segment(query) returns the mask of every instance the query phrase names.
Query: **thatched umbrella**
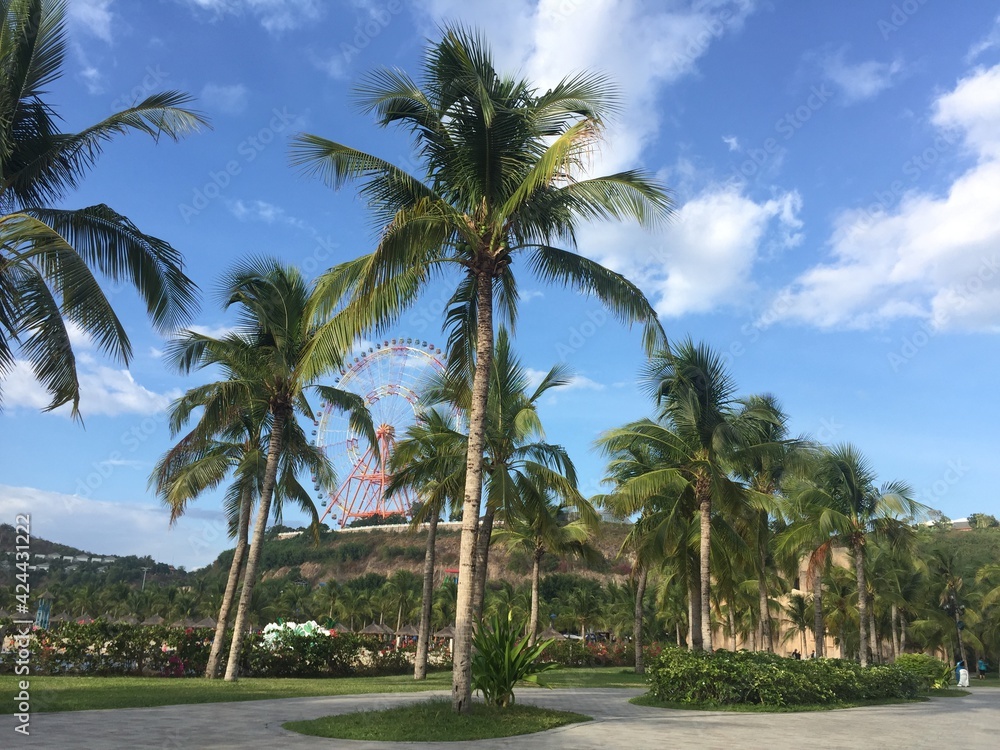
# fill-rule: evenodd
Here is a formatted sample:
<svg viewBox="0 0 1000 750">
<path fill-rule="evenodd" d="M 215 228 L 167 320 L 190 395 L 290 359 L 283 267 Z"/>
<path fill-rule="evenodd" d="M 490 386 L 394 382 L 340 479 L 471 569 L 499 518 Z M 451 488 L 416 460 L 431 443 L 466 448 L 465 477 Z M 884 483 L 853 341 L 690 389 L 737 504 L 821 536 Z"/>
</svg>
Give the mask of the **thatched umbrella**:
<svg viewBox="0 0 1000 750">
<path fill-rule="evenodd" d="M 183 618 L 172 623 L 170 627 L 181 628 L 190 628 L 195 626 L 195 622 L 189 618 Z"/>
<path fill-rule="evenodd" d="M 164 622 L 164 618 L 156 614 L 154 614 L 142 622 L 141 624 L 145 626 L 153 626 L 162 625 Z"/>
<path fill-rule="evenodd" d="M 85 613 L 75 621 L 79 624 L 90 624 L 94 622 L 93 618 L 89 614 Z"/>
<path fill-rule="evenodd" d="M 375 635 L 384 636 L 386 633 L 382 625 L 374 622 L 357 632 L 364 635 Z"/>
<path fill-rule="evenodd" d="M 216 620 L 211 617 L 206 617 L 201 620 L 195 623 L 192 627 L 201 628 L 216 628 L 218 624 Z"/>
<path fill-rule="evenodd" d="M 408 624 L 403 626 L 398 630 L 396 631 L 395 635 L 399 636 L 408 637 L 416 637 L 419 635 L 418 632 L 414 626 Z"/>
<path fill-rule="evenodd" d="M 122 618 L 118 618 L 115 622 L 116 624 L 135 625 L 139 623 L 138 619 L 130 615 Z"/>
<path fill-rule="evenodd" d="M 434 638 L 447 638 L 451 639 L 455 637 L 455 633 L 453 625 L 449 625 L 432 634 Z"/>
<path fill-rule="evenodd" d="M 331 629 L 337 632 L 349 633 L 352 632 L 349 627 L 340 622 L 336 622 Z"/>
<path fill-rule="evenodd" d="M 546 640 L 550 639 L 559 640 L 565 640 L 567 637 L 557 631 L 550 625 L 550 626 L 540 633 L 537 636 L 539 640 Z"/>
</svg>

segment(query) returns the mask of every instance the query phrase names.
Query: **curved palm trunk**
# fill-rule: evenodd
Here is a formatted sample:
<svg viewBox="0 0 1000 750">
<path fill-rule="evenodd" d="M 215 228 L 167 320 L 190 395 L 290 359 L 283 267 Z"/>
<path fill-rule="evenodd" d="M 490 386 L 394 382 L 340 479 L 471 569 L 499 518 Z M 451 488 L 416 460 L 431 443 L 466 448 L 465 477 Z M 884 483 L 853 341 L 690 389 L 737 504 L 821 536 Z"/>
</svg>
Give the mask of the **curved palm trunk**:
<svg viewBox="0 0 1000 750">
<path fill-rule="evenodd" d="M 222 649 L 229 624 L 232 606 L 242 570 L 247 556 L 249 521 L 251 498 L 250 489 L 245 489 L 241 501 L 239 523 L 237 537 L 237 543 L 230 569 L 225 592 L 218 615 L 217 626 L 209 658 L 206 668 L 205 677 L 212 679 L 218 677 L 219 665 Z"/>
<path fill-rule="evenodd" d="M 436 532 L 438 521 L 438 513 L 434 512 L 429 519 L 428 528 L 428 537 L 426 545 L 423 578 L 421 615 L 415 659 L 414 680 L 422 680 L 426 678 L 432 605 L 433 601 L 433 582 L 434 576 Z"/>
<path fill-rule="evenodd" d="M 477 287 L 477 324 L 476 361 L 470 407 L 466 473 L 463 505 L 456 612 L 452 698 L 453 711 L 465 713 L 471 710 L 472 697 L 471 678 L 471 643 L 473 623 L 474 563 L 482 490 L 482 465 L 489 380 L 493 354 L 493 292 L 490 274 L 479 275 Z"/>
<path fill-rule="evenodd" d="M 268 452 L 258 511 L 255 523 L 252 543 L 249 551 L 243 585 L 236 617 L 225 677 L 225 681 L 237 681 L 239 674 L 239 663 L 246 632 L 251 599 L 255 585 L 271 503 L 275 487 L 279 458 L 281 453 L 283 432 L 288 416 L 284 409 L 274 409 L 272 426 L 270 431 Z"/>
<path fill-rule="evenodd" d="M 869 608 L 869 639 L 871 656 L 874 663 L 882 663 L 881 642 L 878 633 L 874 608 L 874 601 L 871 601 Z"/>
<path fill-rule="evenodd" d="M 773 652 L 774 648 L 773 643 L 773 638 L 769 608 L 769 598 L 763 572 L 759 572 L 758 577 L 759 611 L 761 640 L 762 648 L 769 652 Z"/>
<path fill-rule="evenodd" d="M 825 637 L 825 622 L 822 598 L 822 579 L 818 569 L 813 578 L 814 629 L 815 651 L 816 658 L 822 658 L 824 655 Z"/>
<path fill-rule="evenodd" d="M 859 633 L 859 653 L 861 666 L 866 667 L 868 663 L 868 625 L 867 596 L 863 552 L 862 548 L 855 548 L 854 553 L 858 593 Z"/>
<path fill-rule="evenodd" d="M 890 609 L 891 639 L 892 637 L 892 652 L 893 662 L 897 659 L 900 653 L 900 644 L 898 624 L 898 609 L 897 604 L 893 602 Z"/>
<path fill-rule="evenodd" d="M 476 557 L 474 571 L 475 588 L 473 594 L 473 616 L 476 620 L 482 617 L 485 594 L 485 588 L 488 576 L 488 564 L 495 516 L 495 512 L 493 508 L 488 507 L 479 523 L 476 546 Z"/>
<path fill-rule="evenodd" d="M 711 516 L 712 502 L 708 477 L 699 477 L 697 481 L 697 493 L 699 498 L 700 518 L 700 603 L 701 649 L 712 653 L 711 600 L 711 578 L 710 555 L 711 533 Z"/>
<path fill-rule="evenodd" d="M 533 556 L 533 562 L 531 582 L 531 598 L 529 628 L 529 646 L 534 646 L 537 636 L 539 612 L 539 594 L 540 562 L 545 550 L 537 546 Z"/>
<path fill-rule="evenodd" d="M 642 632 L 644 616 L 644 598 L 647 582 L 647 570 L 643 568 L 637 580 L 636 595 L 634 609 L 633 634 L 633 640 L 635 651 L 635 674 L 644 674 L 644 661 Z"/>
</svg>

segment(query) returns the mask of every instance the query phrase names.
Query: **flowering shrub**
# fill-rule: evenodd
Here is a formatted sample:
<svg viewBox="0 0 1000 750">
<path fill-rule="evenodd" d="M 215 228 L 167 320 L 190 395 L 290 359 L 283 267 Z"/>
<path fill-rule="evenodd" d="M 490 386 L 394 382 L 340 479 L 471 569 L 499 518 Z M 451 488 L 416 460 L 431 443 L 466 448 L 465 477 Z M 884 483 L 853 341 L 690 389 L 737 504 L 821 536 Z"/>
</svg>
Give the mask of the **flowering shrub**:
<svg viewBox="0 0 1000 750">
<path fill-rule="evenodd" d="M 581 641 L 573 639 L 555 641 L 546 648 L 542 656 L 543 661 L 556 662 L 564 666 L 582 667 L 605 666 L 633 666 L 635 661 L 634 644 L 629 641 Z M 648 660 L 658 655 L 662 648 L 658 642 L 644 646 L 644 658 Z"/>
</svg>

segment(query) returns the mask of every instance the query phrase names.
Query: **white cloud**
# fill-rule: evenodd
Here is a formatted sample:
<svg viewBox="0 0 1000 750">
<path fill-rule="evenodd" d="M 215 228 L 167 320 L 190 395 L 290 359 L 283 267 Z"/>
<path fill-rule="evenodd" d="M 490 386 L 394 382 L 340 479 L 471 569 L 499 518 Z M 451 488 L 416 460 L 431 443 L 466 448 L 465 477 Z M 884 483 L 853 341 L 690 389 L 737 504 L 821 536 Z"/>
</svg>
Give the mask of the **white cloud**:
<svg viewBox="0 0 1000 750">
<path fill-rule="evenodd" d="M 550 401 L 561 393 L 576 390 L 589 390 L 600 391 L 606 389 L 605 385 L 585 376 L 579 375 L 571 375 L 568 382 L 564 385 L 554 388 L 547 392 Z M 528 382 L 529 388 L 534 389 L 541 383 L 548 371 L 530 368 L 525 368 L 525 372 Z"/>
<path fill-rule="evenodd" d="M 112 26 L 113 14 L 111 10 L 114 0 L 71 0 L 67 9 L 67 17 L 70 22 L 84 29 L 94 36 L 108 43 L 112 43 Z"/>
<path fill-rule="evenodd" d="M 759 203 L 744 195 L 738 185 L 710 185 L 680 208 L 670 225 L 653 236 L 639 228 L 608 225 L 589 227 L 582 233 L 581 247 L 606 265 L 638 281 L 661 315 L 675 317 L 688 313 L 707 312 L 721 305 L 737 304 L 752 290 L 749 280 L 754 264 L 761 258 L 761 250 L 771 245 L 776 251 L 795 245 L 800 241 L 798 214 L 802 200 L 796 192 L 785 193 Z"/>
<path fill-rule="evenodd" d="M 871 99 L 894 84 L 904 70 L 903 61 L 881 62 L 872 60 L 855 63 L 845 62 L 846 48 L 842 48 L 835 53 L 828 55 L 822 62 L 823 73 L 829 81 L 841 91 L 841 103 L 848 105 Z"/>
<path fill-rule="evenodd" d="M 972 46 L 966 56 L 966 62 L 970 64 L 974 62 L 983 54 L 992 49 L 1000 48 L 1000 15 L 995 20 L 993 28 L 990 31 L 984 38 Z"/>
<path fill-rule="evenodd" d="M 248 100 L 248 89 L 243 84 L 223 85 L 209 83 L 203 87 L 200 98 L 209 111 L 219 111 L 227 114 L 238 115 L 245 111 Z"/>
<path fill-rule="evenodd" d="M 730 151 L 739 151 L 741 147 L 737 137 L 735 136 L 723 136 L 722 138 L 723 142 L 727 145 Z"/>
<path fill-rule="evenodd" d="M 527 290 L 520 292 L 519 296 L 521 302 L 527 302 L 536 299 L 544 298 L 544 292 L 540 290 L 531 289 L 533 290 Z"/>
<path fill-rule="evenodd" d="M 195 324 L 187 327 L 187 330 L 212 338 L 220 339 L 238 330 L 235 326 L 228 326 L 224 324 L 206 325 Z"/>
<path fill-rule="evenodd" d="M 163 507 L 149 503 L 123 503 L 90 499 L 89 477 L 83 477 L 79 485 L 78 494 L 70 495 L 33 488 L 0 485 L 0 514 L 11 519 L 18 513 L 30 513 L 33 536 L 76 547 L 95 554 L 123 556 L 127 555 L 152 556 L 155 560 L 192 569 L 207 565 L 224 549 L 230 546 L 223 512 L 192 508 L 173 528 L 169 527 L 169 512 Z"/>
<path fill-rule="evenodd" d="M 241 199 L 226 202 L 230 212 L 240 221 L 257 221 L 269 224 L 279 223 L 288 225 L 308 231 L 310 226 L 301 219 L 288 215 L 282 207 L 260 200 L 253 200 L 245 201 Z"/>
<path fill-rule="evenodd" d="M 900 318 L 924 318 L 937 329 L 1000 331 L 1000 213 L 994 209 L 1000 200 L 1000 64 L 990 69 L 976 69 L 935 102 L 932 120 L 942 131 L 932 146 L 938 160 L 958 151 L 959 139 L 976 162 L 942 191 L 932 194 L 911 190 L 900 180 L 882 191 L 888 199 L 899 195 L 898 205 L 874 205 L 871 210 L 846 210 L 836 218 L 830 242 L 831 259 L 806 271 L 792 285 L 782 291 L 763 320 L 796 320 L 823 327 L 869 328 Z"/>
<path fill-rule="evenodd" d="M 104 93 L 105 89 L 103 76 L 97 67 L 87 66 L 80 71 L 79 75 L 90 94 L 95 95 Z"/>
<path fill-rule="evenodd" d="M 423 5 L 434 23 L 456 19 L 489 30 L 492 47 L 501 69 L 518 69 L 541 87 L 551 86 L 564 76 L 584 70 L 606 73 L 619 88 L 626 108 L 608 130 L 608 143 L 595 160 L 595 170 L 606 172 L 634 166 L 643 148 L 657 136 L 662 108 L 656 106 L 659 89 L 695 72 L 698 62 L 718 39 L 739 30 L 756 5 L 755 0 L 695 0 L 653 5 L 634 0 L 523 0 L 506 3 L 468 3 L 464 0 L 423 0 Z"/>
<path fill-rule="evenodd" d="M 324 4 L 319 0 L 180 0 L 190 6 L 218 18 L 227 15 L 237 15 L 248 14 L 254 16 L 267 31 L 277 34 L 299 28 L 305 24 L 319 20 L 323 16 Z"/>
</svg>

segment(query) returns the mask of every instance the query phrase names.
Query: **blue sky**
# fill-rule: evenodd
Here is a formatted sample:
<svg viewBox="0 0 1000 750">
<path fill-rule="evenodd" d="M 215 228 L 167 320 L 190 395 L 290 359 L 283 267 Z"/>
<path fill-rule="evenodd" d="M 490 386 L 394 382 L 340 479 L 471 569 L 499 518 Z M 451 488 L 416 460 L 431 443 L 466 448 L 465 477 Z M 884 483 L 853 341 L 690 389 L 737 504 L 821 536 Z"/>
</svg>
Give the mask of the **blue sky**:
<svg viewBox="0 0 1000 750">
<path fill-rule="evenodd" d="M 377 153 L 405 167 L 412 162 L 405 134 L 379 130 L 351 104 L 351 92 L 362 74 L 381 65 L 417 71 L 422 48 L 441 22 L 458 20 L 484 29 L 503 68 L 520 70 L 544 87 L 581 68 L 605 72 L 621 85 L 625 105 L 593 167 L 597 172 L 643 165 L 670 186 L 678 209 L 671 227 L 651 233 L 630 225 L 584 227 L 578 249 L 636 280 L 654 303 L 670 337 L 703 339 L 726 354 L 742 393 L 773 391 L 791 416 L 793 429 L 830 443 L 850 440 L 868 455 L 882 479 L 908 480 L 921 500 L 952 517 L 999 510 L 993 481 L 999 409 L 987 385 L 996 378 L 1000 303 L 1000 22 L 996 3 L 985 0 L 828 3 L 740 0 L 513 0 L 506 2 L 335 0 L 71 0 L 66 74 L 51 91 L 68 130 L 77 130 L 155 90 L 190 91 L 214 127 L 174 145 L 132 136 L 113 143 L 67 206 L 106 203 L 181 250 L 205 297 L 196 325 L 219 332 L 229 323 L 213 293 L 218 274 L 247 254 L 272 254 L 313 274 L 371 249 L 374 229 L 352 188 L 336 193 L 288 167 L 288 136 L 306 131 Z M 35 534 L 106 554 L 146 554 L 190 569 L 208 563 L 226 544 L 217 497 L 205 497 L 173 530 L 145 486 L 149 470 L 171 441 L 164 416 L 169 401 L 196 381 L 171 374 L 159 359 L 165 342 L 152 331 L 131 291 L 107 287 L 132 336 L 136 356 L 127 371 L 79 341 L 85 428 L 61 413 L 39 414 L 45 397 L 21 370 L 5 382 L 0 498 L 3 519 L 30 510 Z M 639 337 L 606 317 L 595 302 L 525 278 L 517 346 L 526 366 L 541 372 L 564 359 L 578 378 L 542 405 L 548 438 L 570 449 L 587 492 L 597 492 L 603 463 L 590 447 L 600 431 L 651 412 L 634 381 L 643 358 Z M 399 333 L 441 342 L 441 290 L 434 290 L 399 322 Z"/>
</svg>

